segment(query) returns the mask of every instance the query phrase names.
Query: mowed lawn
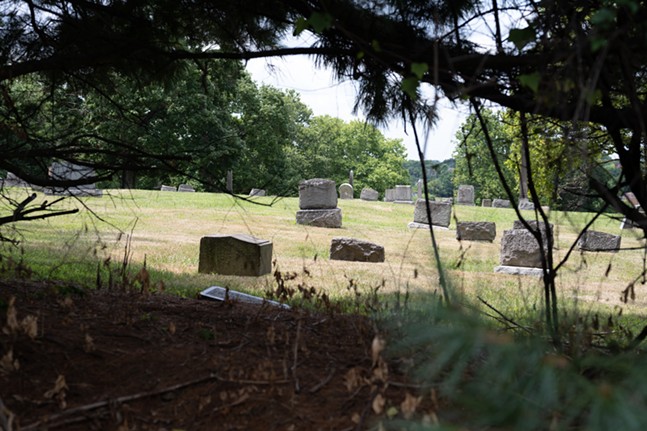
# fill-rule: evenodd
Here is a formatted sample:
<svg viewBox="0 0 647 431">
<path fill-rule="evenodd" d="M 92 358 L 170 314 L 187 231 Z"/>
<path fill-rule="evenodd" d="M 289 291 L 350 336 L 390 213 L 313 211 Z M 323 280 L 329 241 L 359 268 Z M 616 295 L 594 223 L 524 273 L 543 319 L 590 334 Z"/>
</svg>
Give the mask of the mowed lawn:
<svg viewBox="0 0 647 431">
<path fill-rule="evenodd" d="M 97 264 L 110 258 L 110 267 L 117 268 L 129 252 L 130 272 L 135 274 L 145 262 L 154 282 L 163 281 L 167 291 L 190 296 L 211 285 L 219 285 L 262 296 L 277 285 L 273 274 L 260 277 L 240 277 L 198 274 L 199 240 L 205 235 L 244 233 L 272 241 L 274 269 L 297 277 L 285 282 L 292 287 L 312 287 L 334 299 L 366 295 L 375 290 L 390 302 L 399 291 L 401 300 L 407 291 L 413 301 L 419 293 L 440 292 L 429 230 L 411 229 L 406 225 L 413 220 L 414 205 L 341 199 L 337 205 L 342 209 L 343 227 L 339 230 L 298 225 L 295 221 L 299 198 L 254 197 L 255 204 L 223 194 L 108 190 L 102 198 L 66 199 L 57 208 L 82 208 L 78 214 L 15 224 L 21 239 L 21 248 L 12 250 L 16 258 L 21 253 L 39 278 L 66 279 L 92 286 L 96 284 Z M 541 308 L 541 282 L 536 278 L 497 274 L 492 271 L 499 264 L 500 240 L 504 230 L 511 228 L 517 214 L 511 209 L 454 206 L 454 219 L 448 230 L 434 229 L 442 262 L 453 288 L 474 298 L 479 297 L 500 309 L 512 314 Z M 618 218 L 603 216 L 592 227 L 596 230 L 622 235 L 622 250 L 617 253 L 582 253 L 576 248 L 558 276 L 559 295 L 563 301 L 575 300 L 585 309 L 621 306 L 625 312 L 641 314 L 647 309 L 647 289 L 638 282 L 635 288 L 635 301 L 625 304 L 621 301 L 622 291 L 640 276 L 644 262 L 643 242 L 638 231 L 621 230 Z M 331 261 L 329 257 L 330 241 L 335 237 L 351 237 L 374 242 L 385 247 L 386 261 L 382 263 Z M 550 212 L 556 238 L 555 261 L 563 258 L 575 240 L 579 231 L 594 214 Z M 455 237 L 455 221 L 492 221 L 496 223 L 497 237 L 493 243 L 457 241 Z M 22 196 L 30 191 L 17 189 L 12 192 Z M 525 217 L 534 218 L 534 212 L 524 211 Z M 104 274 L 108 266 L 102 264 Z"/>
</svg>

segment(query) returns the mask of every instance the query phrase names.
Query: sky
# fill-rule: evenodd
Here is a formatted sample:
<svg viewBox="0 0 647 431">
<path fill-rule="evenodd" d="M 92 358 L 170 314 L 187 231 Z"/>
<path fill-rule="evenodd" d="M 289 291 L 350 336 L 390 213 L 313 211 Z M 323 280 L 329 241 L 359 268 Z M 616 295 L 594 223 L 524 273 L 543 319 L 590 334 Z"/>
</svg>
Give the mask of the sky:
<svg viewBox="0 0 647 431">
<path fill-rule="evenodd" d="M 337 83 L 329 70 L 317 69 L 311 59 L 306 56 L 291 56 L 284 58 L 256 59 L 247 61 L 247 69 L 254 81 L 282 89 L 292 89 L 299 93 L 302 102 L 311 108 L 315 116 L 328 115 L 342 119 L 347 122 L 355 119 L 364 120 L 365 116 L 352 114 L 355 97 L 355 87 L 351 81 Z M 446 105 L 440 107 L 439 120 L 429 132 L 425 143 L 425 132 L 418 130 L 418 134 L 421 140 L 425 159 L 442 161 L 451 157 L 454 149 L 455 134 L 466 116 L 459 109 Z M 405 128 L 401 122 L 394 121 L 385 128 L 379 128 L 387 138 L 401 139 L 407 150 L 407 159 L 418 160 L 418 155 L 413 134 L 409 128 Z"/>
</svg>

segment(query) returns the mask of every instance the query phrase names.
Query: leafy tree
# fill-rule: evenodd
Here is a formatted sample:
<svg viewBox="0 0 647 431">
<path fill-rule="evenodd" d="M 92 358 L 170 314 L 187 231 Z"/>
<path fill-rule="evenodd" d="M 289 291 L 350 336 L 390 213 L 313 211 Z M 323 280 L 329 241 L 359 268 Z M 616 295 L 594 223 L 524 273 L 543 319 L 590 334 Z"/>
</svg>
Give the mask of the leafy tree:
<svg viewBox="0 0 647 431">
<path fill-rule="evenodd" d="M 470 115 L 456 134 L 457 145 L 454 154 L 456 165 L 454 172 L 453 182 L 456 189 L 463 184 L 473 185 L 475 189 L 475 197 L 477 202 L 484 198 L 507 198 L 506 192 L 493 165 L 488 147 L 485 143 L 485 138 L 475 115 Z M 501 113 L 484 110 L 483 115 L 487 123 L 495 154 L 501 165 L 504 177 L 508 183 L 517 188 L 513 170 L 505 162 L 509 160 L 512 154 L 513 141 L 501 121 Z"/>
<path fill-rule="evenodd" d="M 290 159 L 295 166 L 294 171 L 300 173 L 302 179 L 319 177 L 333 179 L 337 184 L 348 182 L 350 169 L 354 171 L 354 187 L 356 191 L 368 186 L 381 192 L 395 185 L 409 182 L 404 165 L 406 151 L 401 140 L 385 138 L 376 127 L 358 120 L 347 123 L 340 119 L 327 116 L 319 116 L 313 118 L 307 127 L 303 128 L 300 136 L 290 153 Z"/>
</svg>

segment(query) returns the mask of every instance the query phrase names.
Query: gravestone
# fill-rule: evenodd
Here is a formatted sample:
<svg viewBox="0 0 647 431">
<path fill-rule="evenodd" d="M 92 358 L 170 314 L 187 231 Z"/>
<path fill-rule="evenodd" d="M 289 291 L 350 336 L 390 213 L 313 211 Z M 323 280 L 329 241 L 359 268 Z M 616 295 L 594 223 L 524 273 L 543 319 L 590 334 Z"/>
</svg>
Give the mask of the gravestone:
<svg viewBox="0 0 647 431">
<path fill-rule="evenodd" d="M 171 186 L 162 185 L 160 189 L 160 191 L 166 191 L 175 192 L 178 190 L 175 187 Z"/>
<path fill-rule="evenodd" d="M 348 183 L 344 183 L 339 186 L 339 199 L 353 199 L 353 187 Z"/>
<path fill-rule="evenodd" d="M 418 199 L 422 199 L 425 197 L 423 196 L 424 190 L 422 178 L 417 181 L 417 194 L 416 198 Z"/>
<path fill-rule="evenodd" d="M 528 199 L 527 198 L 523 198 L 519 200 L 518 209 L 521 210 L 534 210 L 535 208 L 534 203 Z"/>
<path fill-rule="evenodd" d="M 474 186 L 470 185 L 459 185 L 456 204 L 461 205 L 474 206 Z"/>
<path fill-rule="evenodd" d="M 342 218 L 341 209 L 337 207 L 337 193 L 334 180 L 316 178 L 303 181 L 299 184 L 299 203 L 300 209 L 296 214 L 296 220 L 297 224 L 309 225 L 317 227 L 340 228 L 342 224 Z"/>
<path fill-rule="evenodd" d="M 370 201 L 377 201 L 379 196 L 379 192 L 371 188 L 363 188 L 360 194 L 360 198 L 361 200 Z"/>
<path fill-rule="evenodd" d="M 537 230 L 538 226 L 540 228 L 544 242 L 547 246 L 546 233 L 547 235 L 546 229 L 546 225 L 543 221 L 539 222 L 536 220 L 527 220 L 527 222 L 532 229 L 533 230 Z M 526 230 L 525 226 L 524 226 L 522 221 L 517 219 L 513 221 L 513 230 Z M 549 223 L 551 238 L 554 238 L 554 225 L 551 223 Z"/>
<path fill-rule="evenodd" d="M 225 275 L 250 276 L 260 276 L 271 272 L 272 252 L 273 247 L 271 241 L 256 238 L 250 235 L 242 234 L 232 235 L 211 235 L 200 238 L 199 273 L 215 273 Z"/>
<path fill-rule="evenodd" d="M 579 250 L 586 251 L 616 252 L 620 249 L 621 240 L 620 236 L 602 232 L 594 231 L 586 231 L 578 241 Z"/>
<path fill-rule="evenodd" d="M 349 173 L 349 182 L 350 186 L 354 188 L 354 175 L 353 170 L 350 170 Z"/>
<path fill-rule="evenodd" d="M 384 201 L 387 202 L 393 202 L 395 198 L 395 189 L 393 188 L 389 189 L 386 189 L 385 192 Z"/>
<path fill-rule="evenodd" d="M 541 266 L 541 249 L 537 241 L 531 232 L 525 229 L 513 229 L 509 230 L 505 230 L 501 240 L 500 265 L 493 270 L 498 273 L 541 276 L 543 273 Z"/>
<path fill-rule="evenodd" d="M 492 207 L 492 199 L 483 198 L 481 202 L 482 202 L 482 207 Z"/>
<path fill-rule="evenodd" d="M 70 181 L 80 181 L 93 179 L 96 175 L 94 169 L 64 161 L 59 162 L 53 162 L 49 169 L 49 176 L 51 180 Z M 52 195 L 81 196 L 92 196 L 99 197 L 103 195 L 103 191 L 96 188 L 95 183 L 63 187 L 59 186 L 53 187 L 48 187 L 43 190 L 45 194 Z"/>
<path fill-rule="evenodd" d="M 180 184 L 178 187 L 177 191 L 180 192 L 195 192 L 195 189 L 189 185 L 185 184 Z"/>
<path fill-rule="evenodd" d="M 370 242 L 352 238 L 337 237 L 332 239 L 330 249 L 330 260 L 337 260 L 354 261 L 365 262 L 384 262 L 385 258 L 384 247 Z"/>
<path fill-rule="evenodd" d="M 256 196 L 261 197 L 266 196 L 266 191 L 263 189 L 252 188 L 249 194 L 250 197 Z"/>
<path fill-rule="evenodd" d="M 7 172 L 6 178 L 5 178 L 3 182 L 3 186 L 10 187 L 30 187 L 29 183 L 23 180 L 11 172 Z"/>
<path fill-rule="evenodd" d="M 497 208 L 511 208 L 511 205 L 509 200 L 499 199 L 493 199 L 492 202 L 492 207 Z"/>
<path fill-rule="evenodd" d="M 412 198 L 412 191 L 410 185 L 396 185 L 394 195 L 394 203 L 413 203 Z"/>
<path fill-rule="evenodd" d="M 451 221 L 451 213 L 452 207 L 451 203 L 442 202 L 428 201 L 431 215 L 432 226 L 447 228 Z M 430 225 L 427 215 L 426 208 L 426 202 L 423 198 L 416 201 L 414 212 L 414 221 L 408 224 L 410 228 L 428 228 Z"/>
<path fill-rule="evenodd" d="M 456 230 L 456 239 L 463 241 L 483 241 L 492 242 L 496 236 L 496 226 L 494 222 L 458 222 Z"/>
</svg>

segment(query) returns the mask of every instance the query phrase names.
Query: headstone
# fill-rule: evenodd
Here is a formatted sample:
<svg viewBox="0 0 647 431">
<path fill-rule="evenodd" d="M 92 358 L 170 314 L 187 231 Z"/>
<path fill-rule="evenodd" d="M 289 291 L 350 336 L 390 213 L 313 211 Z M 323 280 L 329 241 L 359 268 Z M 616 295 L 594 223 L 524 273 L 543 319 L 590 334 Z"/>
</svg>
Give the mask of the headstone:
<svg viewBox="0 0 647 431">
<path fill-rule="evenodd" d="M 449 203 L 430 201 L 429 202 L 431 216 L 432 226 L 448 227 L 451 221 L 451 215 L 452 205 Z M 423 198 L 416 201 L 414 212 L 414 222 L 409 224 L 409 227 L 426 227 L 430 225 L 427 215 L 426 208 L 426 202 Z"/>
<path fill-rule="evenodd" d="M 230 170 L 228 170 L 226 174 L 226 191 L 230 193 L 233 193 L 233 172 Z"/>
<path fill-rule="evenodd" d="M 169 191 L 174 192 L 178 190 L 175 187 L 171 186 L 162 185 L 160 189 L 162 191 Z"/>
<path fill-rule="evenodd" d="M 352 186 L 350 187 L 354 187 L 354 175 L 353 170 L 350 170 L 349 173 L 349 184 Z"/>
<path fill-rule="evenodd" d="M 492 207 L 497 208 L 511 208 L 511 205 L 509 200 L 499 199 L 493 199 L 492 203 Z"/>
<path fill-rule="evenodd" d="M 360 194 L 360 198 L 361 200 L 370 201 L 377 201 L 379 196 L 379 192 L 371 188 L 363 188 Z"/>
<path fill-rule="evenodd" d="M 242 234 L 232 235 L 210 235 L 201 238 L 200 242 L 199 273 L 215 273 L 225 275 L 250 276 L 260 276 L 271 272 L 272 254 L 273 245 L 271 241 L 256 238 L 250 235 Z"/>
<path fill-rule="evenodd" d="M 352 238 L 337 237 L 332 239 L 330 250 L 330 260 L 337 260 L 354 261 L 365 262 L 384 262 L 385 258 L 384 247 L 370 242 Z"/>
<path fill-rule="evenodd" d="M 296 223 L 310 226 L 331 228 L 340 228 L 342 224 L 342 218 L 341 209 L 337 207 L 337 191 L 333 180 L 315 178 L 303 181 L 299 185 L 299 203 L 300 209 L 296 214 Z"/>
<path fill-rule="evenodd" d="M 496 226 L 494 222 L 457 222 L 456 235 L 457 240 L 474 241 L 483 241 L 492 242 L 496 236 Z"/>
<path fill-rule="evenodd" d="M 535 208 L 534 203 L 528 199 L 527 198 L 523 198 L 519 200 L 519 202 L 518 206 L 519 210 L 534 210 Z"/>
<path fill-rule="evenodd" d="M 492 207 L 492 199 L 483 198 L 481 202 L 482 202 L 482 207 Z"/>
<path fill-rule="evenodd" d="M 501 241 L 501 245 L 500 264 L 504 266 L 513 266 L 524 267 L 541 268 L 541 253 L 539 245 L 537 241 L 530 231 L 523 229 L 513 229 L 504 231 Z"/>
<path fill-rule="evenodd" d="M 180 192 L 195 192 L 195 189 L 189 185 L 185 184 L 180 184 L 178 187 L 177 191 Z"/>
<path fill-rule="evenodd" d="M 474 186 L 470 185 L 459 185 L 457 194 L 457 198 L 456 205 L 463 205 L 474 206 Z"/>
<path fill-rule="evenodd" d="M 266 191 L 263 189 L 252 188 L 249 194 L 250 197 L 256 196 L 261 197 L 266 196 Z"/>
<path fill-rule="evenodd" d="M 620 236 L 602 232 L 594 231 L 585 231 L 578 242 L 579 249 L 583 251 L 593 251 L 616 252 L 620 249 L 621 238 Z"/>
<path fill-rule="evenodd" d="M 413 203 L 412 198 L 412 190 L 410 185 L 396 185 L 394 195 L 394 203 Z"/>
<path fill-rule="evenodd" d="M 333 209 L 337 207 L 337 193 L 334 181 L 326 179 L 315 178 L 313 179 L 302 181 L 299 185 L 299 203 L 300 209 Z"/>
<path fill-rule="evenodd" d="M 14 174 L 8 171 L 5 179 L 3 183 L 3 186 L 10 187 L 29 187 L 30 185 L 29 183 L 23 180 Z"/>
<path fill-rule="evenodd" d="M 527 220 L 527 222 L 532 229 L 536 231 L 539 225 L 543 238 L 546 238 L 546 226 L 545 222 L 539 222 L 535 220 Z M 513 220 L 513 230 L 526 230 L 526 228 L 521 220 Z M 551 237 L 554 237 L 554 225 L 551 223 L 547 224 L 550 228 Z M 546 240 L 544 244 L 547 244 Z"/>
<path fill-rule="evenodd" d="M 424 190 L 423 183 L 422 179 L 419 179 L 417 182 L 417 199 L 422 199 L 425 197 L 423 196 Z"/>
<path fill-rule="evenodd" d="M 93 179 L 96 175 L 94 169 L 64 161 L 59 162 L 53 162 L 49 169 L 49 176 L 51 180 L 68 181 L 80 181 Z M 48 187 L 44 190 L 45 194 L 58 195 L 81 196 L 95 196 L 99 197 L 103 195 L 103 191 L 96 188 L 96 184 L 87 184 L 65 187 L 58 186 L 54 187 Z"/>
<path fill-rule="evenodd" d="M 353 199 L 353 187 L 348 183 L 344 183 L 339 186 L 339 199 Z"/>
<path fill-rule="evenodd" d="M 385 192 L 384 201 L 387 202 L 393 202 L 395 199 L 395 189 L 393 188 L 389 189 L 386 189 Z"/>
</svg>

